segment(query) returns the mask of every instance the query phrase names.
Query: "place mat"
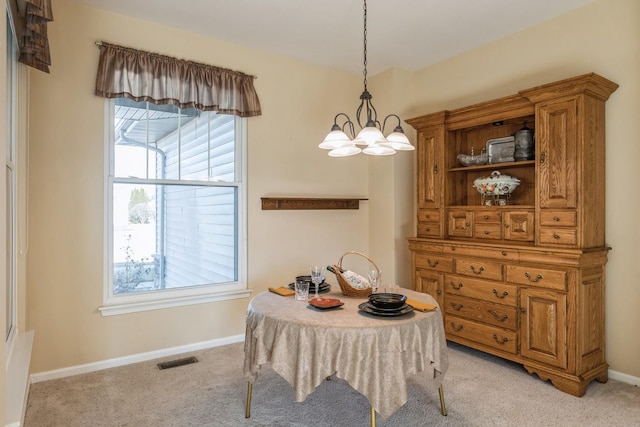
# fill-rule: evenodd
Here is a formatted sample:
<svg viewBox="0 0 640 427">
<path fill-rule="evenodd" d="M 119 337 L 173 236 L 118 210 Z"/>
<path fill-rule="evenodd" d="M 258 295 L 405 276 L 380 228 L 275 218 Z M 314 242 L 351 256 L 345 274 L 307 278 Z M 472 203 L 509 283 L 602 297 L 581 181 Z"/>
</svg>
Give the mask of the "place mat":
<svg viewBox="0 0 640 427">
<path fill-rule="evenodd" d="M 283 286 L 279 286 L 281 287 L 269 287 L 268 289 L 269 291 L 277 294 L 283 296 L 290 296 L 295 295 L 295 291 L 294 291 Z"/>
<path fill-rule="evenodd" d="M 422 302 L 409 298 L 407 298 L 406 303 L 407 304 L 411 306 L 416 310 L 420 311 L 425 312 L 433 311 L 437 309 L 437 306 L 432 304 Z"/>
</svg>

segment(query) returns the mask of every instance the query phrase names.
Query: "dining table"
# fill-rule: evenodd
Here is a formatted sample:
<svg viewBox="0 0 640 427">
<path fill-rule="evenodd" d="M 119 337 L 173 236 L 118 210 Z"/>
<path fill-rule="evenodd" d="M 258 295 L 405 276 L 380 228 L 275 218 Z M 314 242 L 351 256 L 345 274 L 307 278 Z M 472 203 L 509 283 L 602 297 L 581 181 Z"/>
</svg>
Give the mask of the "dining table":
<svg viewBox="0 0 640 427">
<path fill-rule="evenodd" d="M 434 298 L 427 294 L 401 288 L 401 292 L 411 301 L 431 304 L 436 308 L 428 311 L 403 310 L 401 314 L 382 315 L 367 309 L 368 299 L 351 297 L 332 291 L 319 295 L 323 298 L 339 299 L 342 305 L 327 309 L 316 308 L 307 301 L 296 300 L 294 296 L 283 296 L 266 290 L 250 300 L 246 313 L 246 328 L 243 371 L 248 380 L 246 418 L 250 417 L 251 391 L 262 367 L 269 366 L 289 383 L 293 389 L 296 402 L 301 402 L 327 379 L 334 375 L 343 380 L 368 399 L 371 407 L 371 425 L 375 426 L 376 411 L 385 420 L 408 401 L 407 380 L 417 374 L 427 375 L 439 390 L 442 415 L 446 415 L 442 382 L 448 367 L 447 345 L 441 312 Z"/>
</svg>

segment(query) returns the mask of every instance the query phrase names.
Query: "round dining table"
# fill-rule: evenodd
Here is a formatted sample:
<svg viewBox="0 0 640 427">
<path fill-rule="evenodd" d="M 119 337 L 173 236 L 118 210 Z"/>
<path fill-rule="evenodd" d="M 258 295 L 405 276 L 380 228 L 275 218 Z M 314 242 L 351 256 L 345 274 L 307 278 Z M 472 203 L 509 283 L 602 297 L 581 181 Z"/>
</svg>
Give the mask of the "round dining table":
<svg viewBox="0 0 640 427">
<path fill-rule="evenodd" d="M 425 312 L 416 310 L 400 315 L 375 315 L 358 308 L 368 299 L 345 296 L 338 292 L 321 294 L 321 298 L 336 298 L 345 304 L 329 309 L 319 309 L 310 305 L 308 301 L 300 301 L 291 296 L 282 296 L 267 290 L 253 297 L 246 312 L 246 323 L 244 373 L 248 379 L 246 417 L 250 416 L 251 388 L 263 366 L 268 365 L 288 382 L 294 390 L 296 402 L 301 402 L 326 379 L 333 375 L 344 380 L 352 387 L 367 398 L 371 406 L 371 424 L 375 426 L 375 412 L 385 419 L 408 401 L 407 380 L 413 375 L 421 373 L 428 375 L 439 389 L 442 415 L 446 415 L 442 385 L 442 380 L 448 368 L 447 346 L 441 312 L 436 302 L 430 295 L 406 289 L 400 289 L 410 300 L 436 305 L 435 310 Z"/>
</svg>

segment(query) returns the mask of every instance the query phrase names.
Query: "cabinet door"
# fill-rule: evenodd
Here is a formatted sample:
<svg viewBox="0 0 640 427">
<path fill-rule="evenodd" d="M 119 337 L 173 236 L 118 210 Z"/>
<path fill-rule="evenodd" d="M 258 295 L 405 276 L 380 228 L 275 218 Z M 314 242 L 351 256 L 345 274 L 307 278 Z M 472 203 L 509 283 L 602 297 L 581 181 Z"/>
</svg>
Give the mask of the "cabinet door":
<svg viewBox="0 0 640 427">
<path fill-rule="evenodd" d="M 575 208 L 577 200 L 577 150 L 578 146 L 577 117 L 577 99 L 566 100 L 554 101 L 538 105 L 536 109 L 536 157 L 538 161 L 538 174 L 536 183 L 539 197 L 540 208 Z"/>
<path fill-rule="evenodd" d="M 448 236 L 465 237 L 473 237 L 473 211 L 457 210 L 453 210 L 448 213 Z"/>
<path fill-rule="evenodd" d="M 506 240 L 521 241 L 534 241 L 534 215 L 533 211 L 506 211 L 504 215 L 504 237 Z"/>
<path fill-rule="evenodd" d="M 532 288 L 520 288 L 520 309 L 521 313 L 520 322 L 521 356 L 553 366 L 565 369 L 567 365 L 566 332 L 566 294 Z"/>
<path fill-rule="evenodd" d="M 438 304 L 442 307 L 444 303 L 443 280 L 443 274 L 431 271 L 417 269 L 415 276 L 415 291 L 425 293 L 430 295 L 437 300 Z"/>
<path fill-rule="evenodd" d="M 442 125 L 433 128 L 421 129 L 419 133 L 417 147 L 417 172 L 418 208 L 441 208 L 444 170 L 443 172 L 444 129 Z"/>
</svg>

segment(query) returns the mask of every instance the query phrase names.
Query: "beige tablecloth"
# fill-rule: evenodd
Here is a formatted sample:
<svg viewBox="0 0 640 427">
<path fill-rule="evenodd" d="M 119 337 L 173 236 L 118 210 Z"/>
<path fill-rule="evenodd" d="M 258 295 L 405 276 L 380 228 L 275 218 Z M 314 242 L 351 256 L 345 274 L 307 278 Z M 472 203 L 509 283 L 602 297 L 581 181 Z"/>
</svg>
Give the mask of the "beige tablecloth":
<svg viewBox="0 0 640 427">
<path fill-rule="evenodd" d="M 339 298 L 346 304 L 341 308 L 329 310 L 318 310 L 308 305 L 306 301 L 297 301 L 292 297 L 283 297 L 268 291 L 254 297 L 250 302 L 246 316 L 246 326 L 244 372 L 251 382 L 256 381 L 258 372 L 267 363 L 293 387 L 297 403 L 301 402 L 331 374 L 344 379 L 356 390 L 365 396 L 381 417 L 386 418 L 407 402 L 407 377 L 422 372 L 434 378 L 436 388 L 440 385 L 448 366 L 447 349 L 441 311 L 424 313 L 417 311 L 398 317 L 378 317 L 358 311 L 358 305 L 367 299 L 347 297 L 339 293 L 320 294 L 321 296 Z M 403 289 L 403 293 L 414 299 L 435 304 L 435 300 L 428 295 Z"/>
</svg>

